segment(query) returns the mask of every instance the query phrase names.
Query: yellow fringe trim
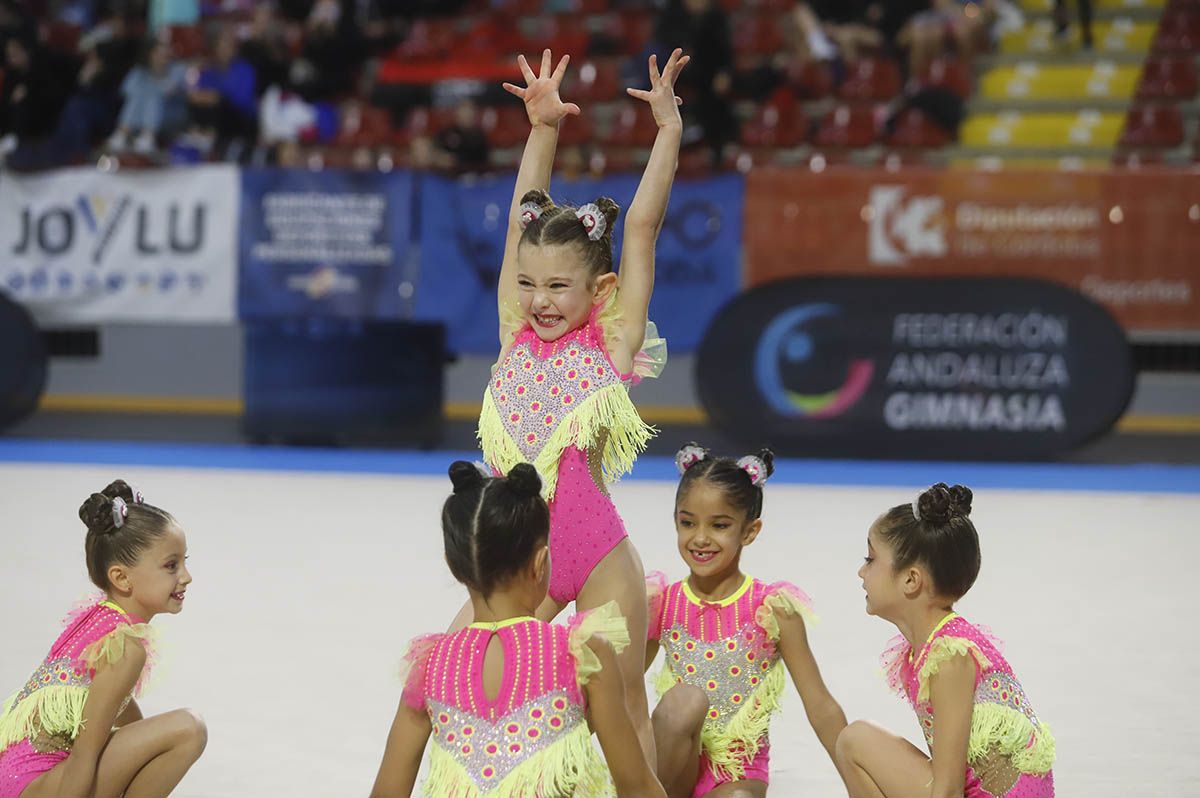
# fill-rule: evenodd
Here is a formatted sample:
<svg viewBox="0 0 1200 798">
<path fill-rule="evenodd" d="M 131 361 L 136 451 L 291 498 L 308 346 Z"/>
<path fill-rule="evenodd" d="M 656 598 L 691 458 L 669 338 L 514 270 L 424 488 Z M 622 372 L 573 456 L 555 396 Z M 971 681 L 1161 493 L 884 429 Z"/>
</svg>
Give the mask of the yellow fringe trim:
<svg viewBox="0 0 1200 798">
<path fill-rule="evenodd" d="M 561 422 L 532 463 L 542 477 L 544 495 L 548 501 L 554 497 L 558 474 L 558 461 L 568 445 L 587 450 L 603 442 L 601 468 L 607 482 L 613 482 L 631 469 L 636 459 L 656 431 L 641 419 L 623 383 L 617 383 L 598 390 L 577 407 Z M 508 433 L 489 390 L 485 391 L 477 436 L 488 464 L 506 474 L 516 464 L 526 462 L 526 457 Z"/>
<path fill-rule="evenodd" d="M 799 615 L 808 627 L 818 622 L 818 618 L 809 607 L 785 590 L 780 590 L 766 596 L 756 612 L 755 618 L 756 622 L 773 642 L 778 642 L 780 635 L 779 623 L 775 613 L 780 612 L 789 615 Z"/>
<path fill-rule="evenodd" d="M 992 666 L 990 661 L 973 641 L 964 638 L 947 635 L 932 640 L 918 675 L 918 689 L 917 702 L 926 702 L 929 697 L 929 679 L 937 673 L 942 664 L 957 656 L 969 656 L 973 658 L 980 672 L 985 671 Z"/>
<path fill-rule="evenodd" d="M 582 798 L 607 798 L 616 794 L 609 772 L 593 745 L 586 725 L 580 725 L 549 747 L 535 754 L 520 764 L 491 789 L 481 793 L 476 782 L 455 758 L 438 745 L 431 748 L 429 759 L 429 773 L 422 786 L 423 793 L 430 798 L 565 798 L 573 795 Z"/>
<path fill-rule="evenodd" d="M 49 685 L 35 691 L 17 703 L 15 694 L 6 701 L 3 716 L 0 716 L 0 750 L 26 739 L 32 739 L 43 733 L 53 736 L 66 735 L 73 741 L 78 735 L 83 725 L 83 711 L 89 692 L 87 687 L 66 685 Z"/>
<path fill-rule="evenodd" d="M 706 722 L 701 734 L 702 747 L 710 762 L 710 771 L 719 779 L 734 781 L 742 779 L 745 774 L 745 764 L 756 756 L 768 731 L 771 717 L 779 708 L 786 686 L 785 670 L 781 662 L 776 662 L 745 705 L 721 728 Z M 655 687 L 660 697 L 678 683 L 677 677 L 665 663 L 655 681 Z"/>
<path fill-rule="evenodd" d="M 967 758 L 969 764 L 977 763 L 994 750 L 1008 757 L 1016 770 L 1032 775 L 1043 775 L 1051 770 L 1056 754 L 1056 743 L 1050 731 L 1044 724 L 1034 725 L 1024 713 L 1010 707 L 993 704 L 977 704 L 973 711 Z"/>
<path fill-rule="evenodd" d="M 616 653 L 620 653 L 631 643 L 626 619 L 620 614 L 619 606 L 615 600 L 606 603 L 585 614 L 570 632 L 568 640 L 569 649 L 576 662 L 576 677 L 579 687 L 584 686 L 593 675 L 601 670 L 602 666 L 598 657 L 587 643 L 592 637 L 599 635 L 608 641 Z"/>
<path fill-rule="evenodd" d="M 68 735 L 73 741 L 83 726 L 83 711 L 89 692 L 89 686 L 50 684 L 35 690 L 17 703 L 18 692 L 8 698 L 0 715 L 0 750 L 25 739 L 30 739 L 44 733 L 51 735 Z M 81 663 L 90 669 L 113 664 L 123 657 L 127 641 L 134 640 L 149 647 L 154 635 L 153 629 L 147 624 L 122 624 L 87 647 L 79 658 Z M 149 669 L 145 667 L 133 690 L 133 696 L 139 696 Z"/>
</svg>

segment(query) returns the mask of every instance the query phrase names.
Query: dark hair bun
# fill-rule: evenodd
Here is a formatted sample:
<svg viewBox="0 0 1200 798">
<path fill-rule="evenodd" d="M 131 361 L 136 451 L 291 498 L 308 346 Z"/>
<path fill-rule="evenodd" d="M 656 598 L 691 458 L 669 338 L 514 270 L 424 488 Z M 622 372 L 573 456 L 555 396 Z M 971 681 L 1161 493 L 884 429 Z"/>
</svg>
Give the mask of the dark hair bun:
<svg viewBox="0 0 1200 798">
<path fill-rule="evenodd" d="M 601 197 L 595 200 L 596 205 L 604 215 L 607 223 L 605 234 L 606 237 L 611 237 L 613 229 L 620 212 L 620 206 L 612 199 L 608 197 Z"/>
<path fill-rule="evenodd" d="M 918 509 L 922 521 L 937 526 L 945 525 L 955 517 L 968 517 L 971 510 L 972 493 L 969 488 L 959 485 L 951 487 L 943 483 L 937 483 L 922 493 L 918 500 Z"/>
<path fill-rule="evenodd" d="M 453 462 L 449 468 L 448 472 L 453 485 L 453 490 L 455 494 L 470 490 L 484 483 L 486 478 L 475 463 L 460 460 Z"/>
<path fill-rule="evenodd" d="M 135 494 L 131 486 L 123 480 L 118 479 L 110 483 L 101 493 L 111 499 L 119 497 L 123 499 L 127 502 L 133 502 Z"/>
<path fill-rule="evenodd" d="M 769 448 L 764 447 L 755 454 L 764 464 L 766 468 L 766 473 L 764 476 L 768 478 L 773 475 L 775 470 L 774 465 L 775 455 Z"/>
<path fill-rule="evenodd" d="M 535 204 L 544 210 L 554 208 L 555 204 L 548 193 L 541 189 L 533 189 L 528 191 L 522 196 L 520 204 L 531 203 Z"/>
<path fill-rule="evenodd" d="M 542 485 L 542 481 L 535 467 L 527 463 L 518 463 L 508 472 L 507 481 L 509 488 L 518 496 L 527 498 L 540 495 Z"/>
<path fill-rule="evenodd" d="M 109 534 L 115 529 L 112 519 L 112 498 L 101 493 L 92 493 L 79 508 L 79 518 L 87 527 L 89 531 L 98 534 Z"/>
</svg>

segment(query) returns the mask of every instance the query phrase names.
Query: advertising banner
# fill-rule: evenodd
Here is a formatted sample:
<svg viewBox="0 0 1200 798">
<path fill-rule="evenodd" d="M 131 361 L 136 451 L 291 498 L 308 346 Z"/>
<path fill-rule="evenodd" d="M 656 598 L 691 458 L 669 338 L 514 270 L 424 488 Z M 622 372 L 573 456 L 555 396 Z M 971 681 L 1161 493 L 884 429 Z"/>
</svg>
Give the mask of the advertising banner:
<svg viewBox="0 0 1200 798">
<path fill-rule="evenodd" d="M 242 174 L 242 210 L 239 227 L 240 270 L 238 304 L 242 319 L 314 316 L 383 320 L 408 317 L 413 297 L 414 252 L 412 248 L 413 180 L 411 173 L 247 169 Z"/>
<path fill-rule="evenodd" d="M 42 324 L 125 322 L 187 323 L 228 323 L 233 322 L 236 255 L 234 231 L 238 214 L 238 174 L 235 166 L 215 165 L 128 173 L 106 173 L 93 168 L 70 169 L 29 176 L 0 173 L 0 291 L 27 307 Z"/>
<path fill-rule="evenodd" d="M 417 290 L 416 318 L 446 323 L 450 348 L 457 352 L 495 354 L 499 349 L 496 291 L 513 188 L 513 175 L 467 182 L 423 175 L 419 188 L 420 208 L 421 274 Z M 702 180 L 676 180 L 656 251 L 655 287 L 649 314 L 673 352 L 693 352 L 715 310 L 736 293 L 740 284 L 743 178 L 739 175 L 728 175 Z M 623 208 L 614 232 L 614 264 L 619 264 L 624 215 L 635 193 L 639 176 L 621 175 L 597 180 L 555 181 L 550 189 L 555 201 L 579 205 L 608 195 Z"/>
<path fill-rule="evenodd" d="M 830 277 L 777 281 L 747 292 L 724 307 L 704 337 L 696 368 L 698 396 L 715 424 L 746 449 L 765 444 L 789 456 L 840 456 L 909 459 L 1041 459 L 1056 456 L 1110 429 L 1131 399 L 1134 375 L 1131 353 L 1122 330 L 1104 309 L 1074 292 L 1050 282 L 1028 279 L 978 278 L 886 278 Z"/>
<path fill-rule="evenodd" d="M 776 279 L 819 274 L 938 276 L 1027 276 L 1053 280 L 1081 292 L 1107 307 L 1128 331 L 1200 331 L 1200 181 L 1182 169 L 1152 173 L 982 172 L 913 170 L 902 172 L 831 170 L 817 175 L 806 169 L 767 169 L 752 171 L 747 180 L 745 248 L 748 284 L 757 285 Z"/>
</svg>

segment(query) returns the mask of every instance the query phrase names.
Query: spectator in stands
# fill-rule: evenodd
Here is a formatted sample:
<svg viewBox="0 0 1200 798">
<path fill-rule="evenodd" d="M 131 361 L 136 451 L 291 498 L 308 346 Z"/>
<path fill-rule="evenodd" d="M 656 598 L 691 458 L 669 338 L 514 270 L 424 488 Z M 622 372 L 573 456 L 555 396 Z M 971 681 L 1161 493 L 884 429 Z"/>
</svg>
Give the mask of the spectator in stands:
<svg viewBox="0 0 1200 798">
<path fill-rule="evenodd" d="M 793 10 L 794 25 L 801 33 L 800 41 L 809 48 L 812 57 L 818 60 L 830 60 L 835 54 L 846 60 L 856 60 L 864 51 L 880 49 L 884 44 L 882 25 L 886 13 L 884 3 L 867 0 L 808 0 L 796 4 Z"/>
<path fill-rule="evenodd" d="M 908 48 L 910 78 L 921 75 L 932 61 L 953 47 L 964 61 L 970 62 L 976 53 L 990 49 L 1002 14 L 1021 16 L 1020 12 L 1007 0 L 931 0 L 928 9 L 915 15 L 901 34 L 901 43 Z"/>
<path fill-rule="evenodd" d="M 442 162 L 446 168 L 458 172 L 482 171 L 488 167 L 489 149 L 486 136 L 479 122 L 479 111 L 473 101 L 463 100 L 455 109 L 454 123 L 437 133 L 436 142 L 444 155 Z"/>
<path fill-rule="evenodd" d="M 304 42 L 301 58 L 293 62 L 290 76 L 293 87 L 309 101 L 336 99 L 352 90 L 357 72 L 365 57 L 365 43 L 352 13 L 344 12 L 339 0 L 317 0 L 313 5 L 305 25 Z"/>
<path fill-rule="evenodd" d="M 157 150 L 159 137 L 165 132 L 178 132 L 186 123 L 187 68 L 183 63 L 173 61 L 169 43 L 157 39 L 147 49 L 142 64 L 130 71 L 122 85 L 124 100 L 116 129 L 108 143 L 110 148 L 119 151 L 127 148 L 133 135 L 133 149 L 144 154 Z"/>
<path fill-rule="evenodd" d="M 270 86 L 289 87 L 289 71 L 292 60 L 292 54 L 289 39 L 293 36 L 298 40 L 302 34 L 296 24 L 282 18 L 273 2 L 262 2 L 255 7 L 246 39 L 241 43 L 240 56 L 255 69 L 256 77 L 256 94 L 261 97 Z"/>
<path fill-rule="evenodd" d="M 54 130 L 58 117 L 71 89 L 70 78 L 78 67 L 69 56 L 48 52 L 33 40 L 14 35 L 4 43 L 3 60 L 3 80 L 0 86 L 0 159 L 22 145 L 45 138 Z"/>
<path fill-rule="evenodd" d="M 1077 7 L 1081 32 L 1081 42 L 1084 49 L 1090 50 L 1093 46 L 1092 19 L 1093 18 L 1091 0 L 1075 0 Z M 1060 40 L 1065 38 L 1070 24 L 1066 0 L 1055 0 L 1054 9 L 1054 16 L 1056 31 L 1056 35 Z"/>
<path fill-rule="evenodd" d="M 699 124 L 704 140 L 711 149 L 714 166 L 719 166 L 726 145 L 738 139 L 738 125 L 733 108 L 732 95 L 734 73 L 732 38 L 729 20 L 724 10 L 713 0 L 668 0 L 656 23 L 654 37 L 655 48 L 664 55 L 676 47 L 698 55 L 691 68 L 681 73 L 676 90 L 685 100 L 684 108 Z"/>
<path fill-rule="evenodd" d="M 218 156 L 238 160 L 248 155 L 257 138 L 257 116 L 256 77 L 254 67 L 237 55 L 238 43 L 234 31 L 228 27 L 220 33 L 215 49 L 215 63 L 201 71 L 188 96 L 189 111 L 194 125 L 215 137 L 215 151 Z"/>
</svg>

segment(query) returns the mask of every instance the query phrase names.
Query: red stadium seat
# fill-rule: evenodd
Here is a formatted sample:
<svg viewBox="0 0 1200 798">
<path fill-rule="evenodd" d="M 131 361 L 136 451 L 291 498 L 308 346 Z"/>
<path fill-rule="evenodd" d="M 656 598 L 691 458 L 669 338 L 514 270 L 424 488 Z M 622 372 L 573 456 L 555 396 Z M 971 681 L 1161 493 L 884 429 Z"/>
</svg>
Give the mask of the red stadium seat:
<svg viewBox="0 0 1200 798">
<path fill-rule="evenodd" d="M 440 130 L 450 125 L 453 121 L 453 111 L 449 109 L 434 109 L 423 107 L 412 110 L 403 128 L 398 135 L 400 141 L 405 142 L 413 137 L 420 136 L 431 136 Z"/>
<path fill-rule="evenodd" d="M 837 92 L 838 97 L 844 101 L 859 102 L 876 102 L 890 100 L 901 92 L 902 80 L 899 68 L 896 63 L 888 59 L 863 58 L 851 63 L 847 66 L 847 75 Z"/>
<path fill-rule="evenodd" d="M 503 149 L 524 145 L 529 133 L 528 117 L 523 106 L 515 103 L 502 106 L 485 108 L 480 114 L 480 124 L 492 148 Z"/>
<path fill-rule="evenodd" d="M 1186 58 L 1151 58 L 1146 61 L 1137 93 L 1139 99 L 1156 99 L 1185 100 L 1195 97 L 1200 83 L 1194 61 Z"/>
<path fill-rule="evenodd" d="M 790 67 L 788 71 L 788 84 L 800 98 L 813 100 L 825 98 L 833 94 L 833 77 L 829 66 L 823 62 L 813 61 L 807 61 Z"/>
<path fill-rule="evenodd" d="M 1145 106 L 1140 108 L 1131 109 L 1127 116 L 1125 127 L 1119 145 L 1124 148 L 1166 148 L 1180 146 L 1184 141 L 1183 118 L 1177 106 Z"/>
<path fill-rule="evenodd" d="M 397 55 L 406 59 L 430 59 L 446 57 L 450 52 L 456 39 L 456 24 L 454 20 L 424 19 L 418 18 L 413 24 L 406 39 L 397 48 Z"/>
<path fill-rule="evenodd" d="M 1181 11 L 1167 11 L 1160 21 L 1153 48 L 1158 53 L 1186 55 L 1200 51 L 1200 10 L 1189 9 Z"/>
<path fill-rule="evenodd" d="M 199 27 L 185 26 L 168 26 L 167 31 L 167 40 L 175 57 L 180 59 L 187 60 L 198 58 L 206 53 L 206 43 L 203 31 Z"/>
<path fill-rule="evenodd" d="M 62 52 L 71 53 L 76 52 L 81 35 L 81 28 L 77 25 L 59 21 L 55 21 L 48 24 L 45 31 L 45 44 L 50 49 Z"/>
<path fill-rule="evenodd" d="M 559 146 L 563 147 L 587 144 L 592 141 L 594 134 L 594 128 L 589 118 L 585 115 L 570 116 L 563 120 L 559 129 Z M 527 119 L 524 127 L 529 128 Z"/>
<path fill-rule="evenodd" d="M 540 53 L 543 48 L 550 47 L 556 59 L 565 54 L 570 54 L 574 59 L 587 54 L 590 36 L 586 19 L 580 16 L 558 15 L 538 17 L 530 23 L 531 28 L 527 35 L 530 45 L 526 49 L 531 53 Z"/>
<path fill-rule="evenodd" d="M 607 140 L 612 145 L 622 147 L 651 147 L 657 135 L 657 125 L 650 110 L 642 104 L 625 103 L 619 108 Z"/>
<path fill-rule="evenodd" d="M 392 141 L 395 136 L 390 113 L 386 110 L 370 106 L 354 105 L 343 113 L 336 143 L 341 147 L 381 146 Z"/>
<path fill-rule="evenodd" d="M 829 111 L 821 122 L 814 142 L 817 147 L 850 149 L 865 147 L 873 143 L 876 137 L 875 110 L 869 107 L 841 105 Z"/>
<path fill-rule="evenodd" d="M 620 52 L 628 55 L 641 54 L 647 45 L 654 29 L 655 20 L 652 15 L 643 11 L 632 10 L 609 14 L 603 18 L 599 33 L 610 40 Z"/>
<path fill-rule="evenodd" d="M 583 103 L 611 102 L 626 96 L 621 86 L 620 61 L 612 59 L 593 59 L 571 64 L 563 91 L 563 97 L 568 101 Z"/>
<path fill-rule="evenodd" d="M 786 45 L 782 31 L 783 21 L 778 13 L 743 13 L 735 17 L 732 24 L 732 44 L 735 52 L 763 55 L 772 55 L 784 49 Z"/>
<path fill-rule="evenodd" d="M 760 108 L 752 119 L 742 125 L 741 140 L 744 146 L 752 148 L 792 148 L 804 143 L 808 134 L 808 119 L 793 102 L 792 104 L 766 104 Z"/>
<path fill-rule="evenodd" d="M 943 147 L 951 141 L 951 136 L 945 129 L 931 121 L 923 112 L 916 108 L 909 108 L 902 112 L 897 119 L 894 131 L 887 137 L 886 144 L 895 147 L 921 149 Z"/>
<path fill-rule="evenodd" d="M 945 89 L 964 99 L 970 96 L 972 92 L 972 80 L 970 68 L 962 62 L 956 59 L 937 59 L 932 61 L 922 76 L 922 83 L 927 86 Z"/>
</svg>

